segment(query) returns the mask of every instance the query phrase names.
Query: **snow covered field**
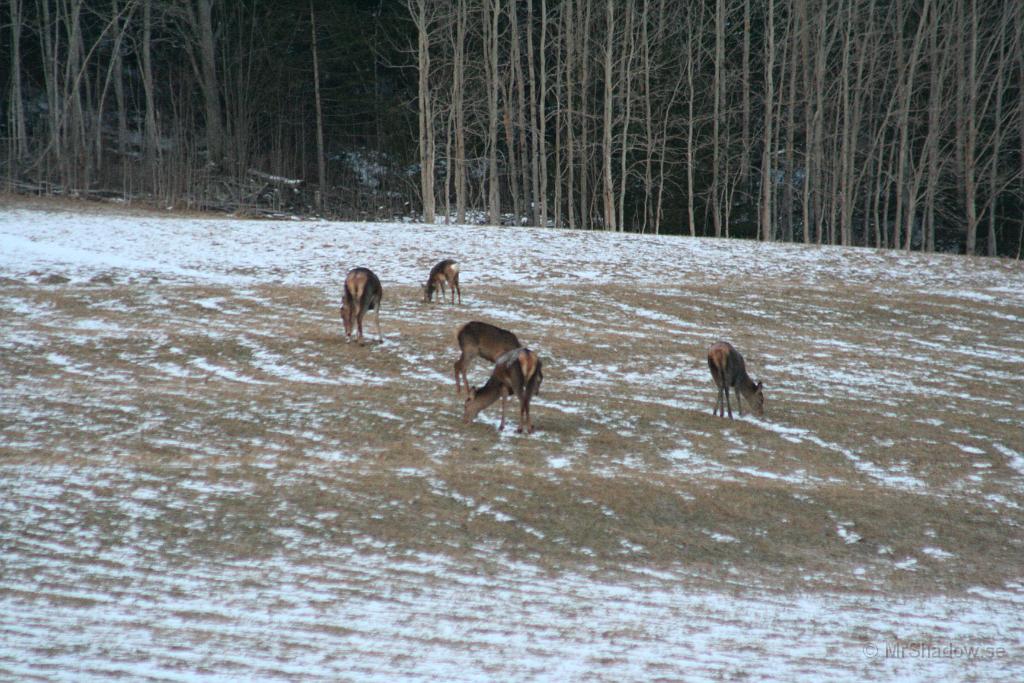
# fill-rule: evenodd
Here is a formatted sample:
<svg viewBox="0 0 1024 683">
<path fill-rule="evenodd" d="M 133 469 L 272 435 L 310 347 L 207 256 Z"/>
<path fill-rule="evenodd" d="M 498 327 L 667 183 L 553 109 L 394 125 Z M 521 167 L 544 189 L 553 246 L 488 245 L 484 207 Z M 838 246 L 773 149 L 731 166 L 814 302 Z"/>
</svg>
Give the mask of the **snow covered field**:
<svg viewBox="0 0 1024 683">
<path fill-rule="evenodd" d="M 1024 676 L 1024 268 L 1015 262 L 733 241 L 502 228 L 247 221 L 19 205 L 0 209 L 0 679 L 519 680 L 783 679 L 1020 680 Z M 465 427 L 451 372 L 454 327 L 477 318 L 512 329 L 544 358 L 546 379 L 533 409 L 536 435 L 496 434 L 496 407 Z M 720 337 L 733 341 L 766 388 L 766 416 L 729 422 L 711 417 L 714 394 L 703 354 Z M 336 311 L 344 272 L 356 264 L 372 267 L 384 283 L 383 345 L 344 344 Z M 463 306 L 420 304 L 418 286 L 434 262 L 448 255 L 462 264 Z M 480 361 L 469 372 L 474 385 L 487 376 Z"/>
</svg>

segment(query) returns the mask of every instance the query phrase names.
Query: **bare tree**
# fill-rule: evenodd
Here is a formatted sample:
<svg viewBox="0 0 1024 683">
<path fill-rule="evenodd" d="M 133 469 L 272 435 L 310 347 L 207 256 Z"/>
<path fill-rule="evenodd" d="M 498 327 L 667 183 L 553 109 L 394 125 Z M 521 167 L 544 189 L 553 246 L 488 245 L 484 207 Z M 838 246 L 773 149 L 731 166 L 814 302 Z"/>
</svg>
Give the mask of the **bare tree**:
<svg viewBox="0 0 1024 683">
<path fill-rule="evenodd" d="M 761 207 L 761 236 L 764 241 L 770 241 L 774 239 L 772 204 L 772 169 L 773 149 L 774 79 L 774 68 L 775 46 L 774 33 L 775 17 L 774 0 L 767 0 L 767 14 L 765 20 L 766 37 L 765 42 L 765 60 L 764 71 L 765 75 L 764 96 L 764 134 L 761 181 L 762 188 Z"/>
<path fill-rule="evenodd" d="M 317 140 L 317 159 L 318 177 L 317 208 L 322 214 L 324 207 L 324 197 L 327 190 L 326 175 L 326 160 L 324 148 L 323 118 L 321 97 L 319 61 L 318 56 L 316 18 L 313 1 L 310 0 L 309 6 L 311 27 L 310 25 L 314 81 L 314 92 L 316 116 Z"/>
<path fill-rule="evenodd" d="M 612 108 L 614 96 L 613 69 L 615 60 L 614 51 L 615 19 L 615 0 L 606 0 L 606 39 L 603 57 L 604 73 L 604 93 L 602 150 L 604 223 L 605 229 L 616 230 L 616 216 L 614 188 L 612 174 Z"/>
<path fill-rule="evenodd" d="M 23 98 L 21 74 L 22 69 L 21 38 L 24 22 L 22 8 L 22 0 L 10 0 L 11 69 L 10 104 L 8 110 L 8 122 L 10 133 L 10 140 L 8 162 L 11 167 L 25 159 L 28 155 L 28 141 Z M 13 180 L 14 175 L 12 173 L 9 179 Z"/>
</svg>

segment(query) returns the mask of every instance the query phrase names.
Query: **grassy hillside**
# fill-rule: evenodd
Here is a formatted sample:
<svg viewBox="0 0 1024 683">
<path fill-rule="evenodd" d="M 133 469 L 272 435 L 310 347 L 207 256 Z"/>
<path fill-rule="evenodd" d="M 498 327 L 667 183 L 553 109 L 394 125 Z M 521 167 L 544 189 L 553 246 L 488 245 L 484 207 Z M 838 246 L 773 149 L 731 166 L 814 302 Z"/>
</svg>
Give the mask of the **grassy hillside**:
<svg viewBox="0 0 1024 683">
<path fill-rule="evenodd" d="M 167 577 L 152 588 L 166 603 L 199 587 L 213 595 L 245 586 L 245 568 L 274 567 L 282 579 L 351 557 L 375 565 L 376 582 L 422 577 L 396 593 L 409 601 L 447 575 L 435 562 L 500 579 L 516 566 L 529 567 L 530 584 L 576 575 L 636 586 L 674 584 L 688 592 L 754 590 L 763 595 L 856 594 L 918 600 L 1005 590 L 1019 597 L 1024 545 L 1024 397 L 1024 268 L 1011 262 L 688 239 L 414 226 L 262 223 L 17 210 L 0 213 L 0 318 L 0 543 L 11 560 L 0 584 L 0 602 L 28 602 L 43 594 L 64 609 L 84 599 L 93 610 L 155 569 Z M 536 434 L 497 433 L 498 405 L 465 426 L 452 375 L 455 327 L 474 318 L 512 329 L 544 358 L 544 384 L 533 408 Z M 715 392 L 705 360 L 707 346 L 724 337 L 744 353 L 750 373 L 765 383 L 766 416 L 728 421 L 711 416 Z M 384 281 L 383 344 L 345 343 L 337 313 L 344 270 L 368 264 Z M 438 257 L 462 260 L 463 306 L 420 303 L 417 281 Z M 202 606 L 179 605 L 187 632 L 212 618 Z M 474 385 L 487 379 L 487 364 L 478 360 L 469 373 Z M 43 632 L 65 621 L 53 614 L 40 620 Z M 491 599 L 519 589 L 499 582 Z"/>
</svg>

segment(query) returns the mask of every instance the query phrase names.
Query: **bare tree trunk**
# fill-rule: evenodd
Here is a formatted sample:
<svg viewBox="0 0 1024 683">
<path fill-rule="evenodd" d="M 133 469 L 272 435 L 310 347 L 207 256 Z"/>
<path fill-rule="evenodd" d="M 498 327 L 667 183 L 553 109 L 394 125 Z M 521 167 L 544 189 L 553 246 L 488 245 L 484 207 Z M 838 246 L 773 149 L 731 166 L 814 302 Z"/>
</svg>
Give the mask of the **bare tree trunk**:
<svg viewBox="0 0 1024 683">
<path fill-rule="evenodd" d="M 741 85 L 740 83 L 742 113 L 741 128 L 741 144 L 739 168 L 742 175 L 741 183 L 743 190 L 743 194 L 752 199 L 753 191 L 752 185 L 753 177 L 750 154 L 751 142 L 750 120 L 751 116 L 751 81 L 750 72 L 751 36 L 751 0 L 743 0 L 743 29 Z M 764 97 L 765 112 L 770 109 L 770 98 Z M 759 213 L 759 219 L 764 217 Z"/>
<path fill-rule="evenodd" d="M 319 62 L 318 56 L 316 22 L 313 0 L 310 0 L 311 36 L 312 55 L 313 61 L 315 103 L 317 127 L 318 190 L 317 197 L 317 210 L 322 214 L 324 210 L 324 200 L 327 189 L 326 178 L 326 160 L 324 146 L 323 119 L 321 97 Z"/>
<path fill-rule="evenodd" d="M 696 31 L 690 30 L 686 38 L 687 42 L 686 63 L 687 97 L 687 140 L 686 163 L 687 191 L 687 215 L 690 237 L 696 236 L 695 213 L 695 198 L 694 175 L 696 157 L 694 148 L 695 126 L 695 117 L 694 106 L 697 95 L 694 77 L 696 53 L 695 42 L 700 34 Z M 691 9 L 691 16 L 695 9 Z"/>
<path fill-rule="evenodd" d="M 127 146 L 128 128 L 127 101 L 125 96 L 123 59 L 120 48 L 115 53 L 115 58 L 113 67 L 114 73 L 114 80 L 115 102 L 117 106 L 118 119 L 117 150 L 123 161 Z M 126 19 L 124 23 L 119 29 L 116 41 L 120 45 L 124 34 L 127 30 L 130 20 Z M 119 14 L 118 1 L 114 0 L 113 9 L 115 15 Z M 131 9 L 132 14 L 137 7 L 134 3 Z"/>
<path fill-rule="evenodd" d="M 613 72 L 614 60 L 614 53 L 613 48 L 615 28 L 614 0 L 606 0 L 606 41 L 604 53 L 604 104 L 602 149 L 604 224 L 606 229 L 614 231 L 616 227 L 616 215 L 614 189 L 612 174 L 612 125 L 612 109 L 614 94 Z"/>
<path fill-rule="evenodd" d="M 510 20 L 511 36 L 511 70 L 515 85 L 515 119 L 519 146 L 518 163 L 521 170 L 521 190 L 524 211 L 522 215 L 527 216 L 530 224 L 536 224 L 535 201 L 531 192 L 532 182 L 530 172 L 530 147 L 527 142 L 527 128 L 525 122 L 525 116 L 527 110 L 521 52 L 521 40 L 519 34 L 519 22 L 517 10 L 517 0 L 509 0 L 508 12 Z M 528 26 L 527 34 L 532 31 L 532 27 Z"/>
<path fill-rule="evenodd" d="M 977 115 L 978 85 L 977 70 L 978 48 L 978 21 L 977 0 L 970 0 L 966 34 L 967 48 L 960 65 L 965 72 L 961 78 L 962 90 L 959 100 L 964 109 L 963 116 L 960 122 L 960 136 L 961 158 L 964 189 L 964 200 L 966 211 L 966 238 L 965 251 L 968 256 L 976 254 L 977 228 L 978 221 L 976 202 L 976 157 L 978 129 Z"/>
<path fill-rule="evenodd" d="M 50 176 L 49 165 L 63 144 L 59 118 L 63 105 L 60 95 L 59 79 L 60 51 L 60 32 L 56 20 L 52 18 L 49 0 L 37 0 L 37 10 L 42 50 L 42 63 L 47 105 L 47 143 L 38 162 L 47 165 L 45 175 Z"/>
<path fill-rule="evenodd" d="M 878 158 L 875 167 L 875 184 L 873 208 L 874 212 L 874 225 L 875 247 L 880 249 L 886 246 L 886 228 L 884 222 L 887 218 L 882 212 L 881 206 L 882 202 L 884 170 L 884 165 L 885 151 L 891 147 L 885 144 L 884 127 L 883 134 L 878 147 Z"/>
<path fill-rule="evenodd" d="M 467 0 L 457 0 L 456 15 L 456 27 L 453 63 L 453 78 L 451 96 L 454 120 L 456 221 L 460 224 L 466 223 L 467 192 L 464 96 L 465 64 L 465 48 L 468 16 Z"/>
<path fill-rule="evenodd" d="M 422 220 L 426 223 L 434 223 L 436 219 L 436 203 L 434 187 L 435 169 L 435 149 L 433 111 L 429 82 L 431 65 L 430 60 L 430 43 L 431 17 L 427 6 L 428 0 L 411 0 L 409 9 L 417 28 L 417 55 L 418 87 L 417 92 L 420 166 L 420 186 L 423 215 Z"/>
<path fill-rule="evenodd" d="M 811 240 L 811 178 L 816 172 L 814 165 L 815 160 L 813 154 L 814 112 L 812 95 L 813 87 L 811 41 L 812 35 L 811 18 L 807 10 L 807 0 L 795 0 L 795 10 L 798 24 L 802 27 L 799 35 L 803 57 L 803 84 L 805 97 L 803 103 L 804 137 L 804 150 L 805 154 L 804 175 L 802 184 L 801 213 L 803 241 L 807 245 Z"/>
<path fill-rule="evenodd" d="M 564 63 L 565 69 L 563 83 L 566 93 L 567 104 L 564 119 L 566 159 L 566 186 L 565 197 L 568 225 L 569 229 L 575 229 L 575 203 L 574 194 L 576 190 L 575 183 L 575 139 L 574 130 L 576 115 L 573 105 L 573 95 L 575 83 L 575 52 L 576 34 L 572 0 L 567 0 L 563 6 L 565 10 L 563 35 L 566 43 Z"/>
<path fill-rule="evenodd" d="M 592 0 L 585 0 L 576 3 L 578 11 L 582 9 L 580 25 L 582 29 L 582 45 L 579 51 L 580 67 L 581 71 L 578 83 L 580 90 L 578 119 L 580 127 L 579 142 L 579 213 L 581 228 L 593 227 L 594 217 L 589 194 L 589 176 L 591 172 L 590 160 L 591 152 L 588 141 L 590 124 L 589 112 L 590 64 L 590 48 Z"/>
<path fill-rule="evenodd" d="M 814 98 L 812 122 L 813 128 L 813 140 L 808 145 L 811 151 L 811 160 L 808 164 L 809 169 L 814 168 L 814 173 L 809 172 L 809 182 L 817 183 L 819 188 L 823 181 L 821 176 L 825 168 L 823 147 L 825 138 L 824 127 L 825 101 L 827 56 L 831 50 L 831 46 L 834 35 L 828 21 L 830 14 L 829 8 L 823 4 L 819 9 L 818 43 L 814 63 L 814 83 L 813 88 Z M 817 243 L 821 244 L 823 239 L 824 201 L 825 193 L 818 189 L 813 199 L 807 197 L 807 204 L 813 203 L 813 228 Z"/>
<path fill-rule="evenodd" d="M 204 99 L 207 146 L 208 155 L 210 162 L 219 166 L 224 163 L 223 118 L 220 97 L 220 89 L 216 66 L 216 45 L 212 22 L 213 0 L 196 0 L 196 6 L 191 15 L 199 49 L 200 81 Z"/>
<path fill-rule="evenodd" d="M 111 83 L 115 83 L 115 91 L 120 90 L 119 105 L 118 149 L 123 152 L 124 138 L 126 134 L 126 122 L 123 115 L 123 89 L 116 87 L 121 83 L 120 62 L 121 45 L 134 9 L 134 4 L 130 3 L 124 8 L 128 15 L 123 24 L 121 20 L 122 10 L 118 10 L 118 0 L 112 0 L 112 13 L 109 25 L 115 27 L 111 55 L 102 86 L 98 86 L 100 90 L 96 107 L 96 121 L 94 133 L 95 149 L 91 164 L 97 171 L 101 169 L 103 154 L 103 119 L 107 92 Z"/>
<path fill-rule="evenodd" d="M 22 0 L 10 0 L 11 28 L 11 72 L 10 105 L 8 113 L 8 122 L 10 133 L 9 160 L 10 174 L 12 181 L 14 177 L 15 163 L 24 160 L 28 154 L 28 138 L 26 126 L 21 76 L 22 70 L 22 58 L 20 44 L 23 23 Z"/>
<path fill-rule="evenodd" d="M 908 159 L 910 152 L 909 133 L 910 123 L 909 119 L 910 103 L 913 95 L 921 45 L 925 34 L 930 6 L 930 0 L 924 0 L 910 53 L 906 65 L 906 77 L 900 81 L 901 101 L 898 123 L 900 139 L 897 165 L 896 192 L 896 217 L 894 221 L 894 249 L 899 247 L 899 232 L 902 221 L 906 220 L 905 249 L 909 251 L 911 245 L 913 220 L 916 201 L 916 197 L 912 198 L 906 179 Z M 904 210 L 907 215 L 904 219 Z"/>
<path fill-rule="evenodd" d="M 787 114 L 786 124 L 785 166 L 783 204 L 783 241 L 792 242 L 794 238 L 794 205 L 795 159 L 795 114 L 797 105 L 796 96 L 796 88 L 798 80 L 799 46 L 803 43 L 800 31 L 805 30 L 805 26 L 801 23 L 802 19 L 791 10 L 791 23 L 790 40 L 793 44 L 790 50 Z"/>
<path fill-rule="evenodd" d="M 774 30 L 775 17 L 774 0 L 767 0 L 767 14 L 765 22 L 766 37 L 765 44 L 764 124 L 765 128 L 762 165 L 761 233 L 763 241 L 771 241 L 775 238 L 772 222 L 772 168 L 774 91 L 774 59 L 775 53 Z"/>
<path fill-rule="evenodd" d="M 500 225 L 500 195 L 497 158 L 498 150 L 498 96 L 501 85 L 498 70 L 498 49 L 499 37 L 498 32 L 500 13 L 499 0 L 484 0 L 484 45 L 486 53 L 486 82 L 485 86 L 488 92 L 488 217 L 490 225 Z"/>
<path fill-rule="evenodd" d="M 849 1 L 842 47 L 842 65 L 840 69 L 840 86 L 839 91 L 842 126 L 840 132 L 839 172 L 838 184 L 839 242 L 845 246 L 850 244 L 850 216 L 852 205 L 852 163 L 854 139 L 850 93 L 850 64 L 854 31 L 853 2 Z"/>
<path fill-rule="evenodd" d="M 538 102 L 538 114 L 537 118 L 539 129 L 537 135 L 539 143 L 538 165 L 539 163 L 538 182 L 539 186 L 538 193 L 540 205 L 540 224 L 546 227 L 548 218 L 547 189 L 548 168 L 546 134 L 547 109 L 546 105 L 547 91 L 547 74 L 546 63 L 548 18 L 546 0 L 541 0 L 541 28 L 539 48 L 539 74 L 540 82 Z"/>
<path fill-rule="evenodd" d="M 1015 44 L 1018 63 L 1018 93 L 1017 116 L 1019 152 L 1018 156 L 1020 188 L 1018 197 L 1024 198 L 1024 17 L 1020 16 L 1023 12 L 1018 9 L 1018 15 L 1015 22 L 1017 29 Z M 1024 246 L 1024 212 L 1021 212 L 1019 223 L 1017 259 L 1021 259 Z"/>
<path fill-rule="evenodd" d="M 641 47 L 643 102 L 643 128 L 645 136 L 645 152 L 643 185 L 644 189 L 641 228 L 641 232 L 645 232 L 649 223 L 653 225 L 651 197 L 653 182 L 654 124 L 652 111 L 651 72 L 652 68 L 649 29 L 649 0 L 642 0 L 642 6 L 640 19 L 641 27 L 640 43 Z"/>
<path fill-rule="evenodd" d="M 1004 12 L 994 29 L 996 33 L 994 52 L 996 59 L 996 71 L 991 83 L 991 97 L 995 98 L 990 146 L 990 155 L 988 199 L 986 208 L 988 216 L 987 226 L 986 255 L 993 257 L 997 255 L 998 249 L 996 225 L 998 198 L 1002 191 L 999 173 L 999 164 L 1003 146 L 1004 98 L 1006 88 L 1005 77 L 1006 70 L 1012 57 L 1006 49 L 1006 31 L 1013 23 L 1019 10 L 1019 5 L 1007 4 L 1004 8 Z"/>
<path fill-rule="evenodd" d="M 445 145 L 444 152 L 445 166 L 443 187 L 444 207 L 444 222 L 447 226 L 452 220 L 451 204 L 453 169 L 452 158 L 452 144 L 454 132 L 454 114 L 453 109 L 449 106 L 445 129 Z"/>
<path fill-rule="evenodd" d="M 723 231 L 721 205 L 719 197 L 721 178 L 721 146 L 720 121 L 722 114 L 725 87 L 724 80 L 725 58 L 725 0 L 717 0 L 716 5 L 715 32 L 715 46 L 713 92 L 712 137 L 713 152 L 712 157 L 712 178 L 711 187 L 709 192 L 715 236 L 721 238 Z"/>
<path fill-rule="evenodd" d="M 539 175 L 541 168 L 539 157 L 539 134 L 538 107 L 543 111 L 543 102 L 538 102 L 536 79 L 535 57 L 533 40 L 534 24 L 533 0 L 526 0 L 527 10 L 526 28 L 527 78 L 529 85 L 529 133 L 530 137 L 529 154 L 530 192 L 533 199 L 531 210 L 532 224 L 541 225 L 541 219 L 543 199 L 540 195 L 540 180 Z M 542 53 L 543 51 L 543 36 L 542 38 Z"/>
<path fill-rule="evenodd" d="M 507 153 L 506 160 L 508 184 L 513 206 L 513 214 L 517 224 L 521 215 L 521 199 L 520 178 L 517 167 L 517 154 L 512 112 L 514 106 L 513 95 L 515 87 L 513 83 L 515 73 L 510 68 L 508 81 L 501 85 L 501 92 L 505 105 L 503 109 L 503 126 Z"/>
<path fill-rule="evenodd" d="M 626 22 L 624 28 L 622 42 L 622 54 L 619 60 L 620 64 L 620 86 L 624 91 L 622 95 L 625 107 L 621 129 L 620 138 L 619 191 L 617 225 L 618 231 L 626 231 L 625 217 L 626 189 L 628 176 L 627 167 L 627 156 L 630 146 L 630 132 L 632 115 L 633 93 L 632 89 L 636 39 L 633 33 L 634 9 L 631 2 L 626 9 Z"/>
<path fill-rule="evenodd" d="M 145 158 L 151 174 L 155 173 L 156 166 L 160 149 L 158 142 L 159 133 L 157 129 L 154 90 L 152 56 L 152 8 L 153 0 L 143 0 L 143 35 L 141 57 L 141 72 L 145 103 Z M 155 177 L 151 175 L 150 181 L 151 188 L 155 189 Z"/>
</svg>

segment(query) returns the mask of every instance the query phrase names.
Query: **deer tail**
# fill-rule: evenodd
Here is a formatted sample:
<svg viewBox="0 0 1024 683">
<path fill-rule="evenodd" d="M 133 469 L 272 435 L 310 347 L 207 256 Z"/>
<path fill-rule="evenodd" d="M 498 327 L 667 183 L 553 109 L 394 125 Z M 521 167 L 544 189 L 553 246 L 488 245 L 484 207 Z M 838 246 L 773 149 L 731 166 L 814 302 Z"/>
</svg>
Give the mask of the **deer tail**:
<svg viewBox="0 0 1024 683">
<path fill-rule="evenodd" d="M 518 359 L 524 380 L 524 384 L 529 382 L 535 373 L 537 365 L 537 355 L 530 351 L 525 349 L 519 352 Z"/>
</svg>

